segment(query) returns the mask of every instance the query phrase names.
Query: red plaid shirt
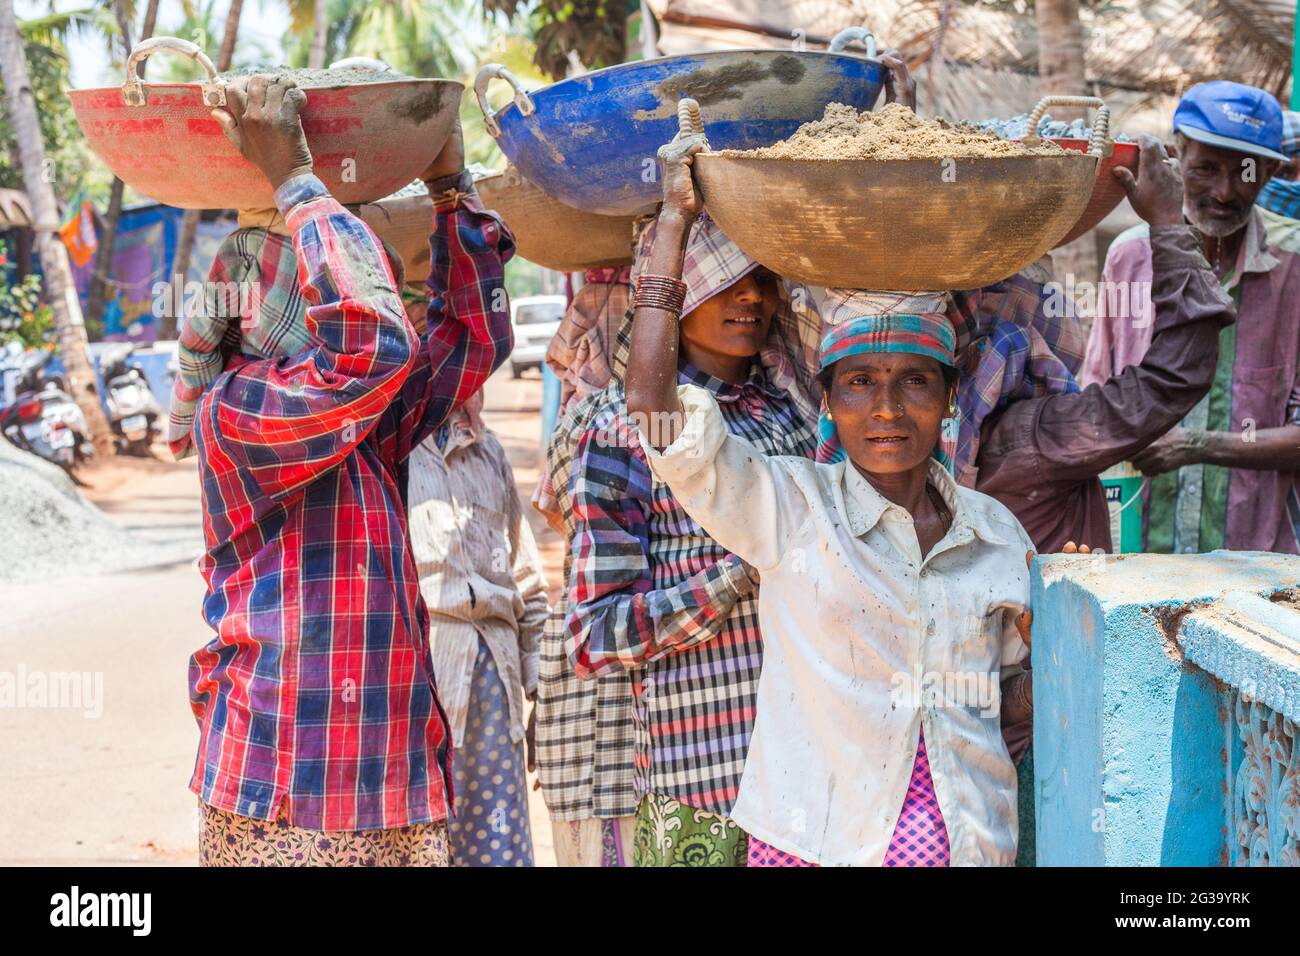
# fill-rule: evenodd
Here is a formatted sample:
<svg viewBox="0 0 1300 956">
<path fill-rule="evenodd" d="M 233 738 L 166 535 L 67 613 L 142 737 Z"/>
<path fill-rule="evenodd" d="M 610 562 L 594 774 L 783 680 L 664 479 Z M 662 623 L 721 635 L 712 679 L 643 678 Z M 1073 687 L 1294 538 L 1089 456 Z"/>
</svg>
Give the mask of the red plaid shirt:
<svg viewBox="0 0 1300 956">
<path fill-rule="evenodd" d="M 407 321 L 381 246 L 369 228 L 334 201 L 315 177 L 304 176 L 283 185 L 276 199 L 292 232 L 312 346 L 289 359 L 234 359 L 199 402 L 192 434 L 200 461 L 207 551 L 200 565 L 209 589 L 203 614 L 217 636 L 190 659 L 191 702 L 201 730 L 192 788 L 207 804 L 242 816 L 271 820 L 286 797 L 291 825 L 345 831 L 400 827 L 445 819 L 450 801 L 450 734 L 436 694 L 428 640 L 428 620 L 408 539 L 402 473 L 406 456 L 487 379 L 512 350 L 512 336 L 502 268 L 514 250 L 509 231 L 472 196 L 456 209 L 444 201 L 435 206 L 427 335 L 421 340 Z"/>
</svg>

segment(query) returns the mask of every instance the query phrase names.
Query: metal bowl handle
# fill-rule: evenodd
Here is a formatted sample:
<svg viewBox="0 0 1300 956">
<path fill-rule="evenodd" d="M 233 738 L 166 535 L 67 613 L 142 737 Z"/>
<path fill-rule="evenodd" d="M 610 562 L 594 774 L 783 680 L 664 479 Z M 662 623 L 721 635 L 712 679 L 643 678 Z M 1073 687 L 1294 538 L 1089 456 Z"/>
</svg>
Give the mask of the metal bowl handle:
<svg viewBox="0 0 1300 956">
<path fill-rule="evenodd" d="M 487 131 L 494 139 L 500 136 L 500 128 L 495 118 L 495 112 L 488 105 L 486 97 L 487 88 L 493 78 L 500 78 L 509 83 L 514 92 L 513 101 L 523 116 L 531 116 L 535 111 L 535 106 L 516 78 L 504 65 L 492 63 L 484 66 L 477 75 L 474 85 L 474 90 L 477 101 L 484 118 L 484 124 Z"/>
<path fill-rule="evenodd" d="M 133 48 L 126 62 L 126 80 L 121 89 L 125 104 L 129 107 L 143 107 L 147 101 L 146 87 L 138 75 L 137 65 L 156 52 L 163 51 L 179 54 L 196 61 L 205 69 L 206 77 L 201 83 L 203 103 L 210 107 L 224 107 L 226 103 L 225 86 L 217 76 L 214 65 L 201 48 L 189 41 L 174 37 L 154 37 L 142 41 Z"/>
<path fill-rule="evenodd" d="M 1038 125 L 1048 106 L 1096 107 L 1096 115 L 1089 144 L 1088 155 L 1100 158 L 1109 156 L 1113 151 L 1113 142 L 1109 134 L 1110 110 L 1101 98 L 1092 96 L 1050 95 L 1041 98 L 1031 112 L 1026 135 L 1022 138 L 1023 142 L 1032 145 L 1040 141 L 1037 133 Z"/>
<path fill-rule="evenodd" d="M 877 52 L 876 40 L 871 30 L 865 27 L 847 27 L 836 34 L 829 44 L 828 52 L 835 53 L 843 53 L 849 44 L 855 40 L 862 43 L 866 50 L 866 58 L 871 59 L 876 58 Z"/>
<path fill-rule="evenodd" d="M 697 101 L 688 97 L 683 97 L 678 104 L 679 135 L 683 137 L 694 134 L 702 134 L 704 130 L 700 109 Z"/>
</svg>

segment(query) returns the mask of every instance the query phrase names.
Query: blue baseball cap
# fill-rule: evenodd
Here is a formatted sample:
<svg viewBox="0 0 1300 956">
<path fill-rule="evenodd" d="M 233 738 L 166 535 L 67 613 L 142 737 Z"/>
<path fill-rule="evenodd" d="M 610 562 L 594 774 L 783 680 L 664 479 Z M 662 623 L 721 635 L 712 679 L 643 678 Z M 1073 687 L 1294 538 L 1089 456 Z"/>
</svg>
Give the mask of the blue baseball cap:
<svg viewBox="0 0 1300 956">
<path fill-rule="evenodd" d="M 1212 81 L 1193 85 L 1183 96 L 1174 114 L 1173 129 L 1196 141 L 1265 158 L 1287 161 L 1288 157 L 1282 153 L 1283 127 L 1282 109 L 1275 97 L 1263 90 L 1231 81 Z"/>
</svg>

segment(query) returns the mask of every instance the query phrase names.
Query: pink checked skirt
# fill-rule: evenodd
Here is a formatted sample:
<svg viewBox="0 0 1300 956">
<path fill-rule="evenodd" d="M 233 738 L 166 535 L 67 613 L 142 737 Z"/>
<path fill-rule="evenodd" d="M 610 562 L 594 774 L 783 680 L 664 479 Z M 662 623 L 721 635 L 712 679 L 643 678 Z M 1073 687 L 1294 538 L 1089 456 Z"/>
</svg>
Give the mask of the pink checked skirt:
<svg viewBox="0 0 1300 956">
<path fill-rule="evenodd" d="M 945 825 L 935 794 L 922 731 L 918 744 L 911 780 L 893 836 L 882 865 L 889 867 L 944 867 L 950 864 L 950 849 Z M 817 865 L 785 852 L 751 836 L 748 845 L 748 867 L 811 867 Z"/>
</svg>

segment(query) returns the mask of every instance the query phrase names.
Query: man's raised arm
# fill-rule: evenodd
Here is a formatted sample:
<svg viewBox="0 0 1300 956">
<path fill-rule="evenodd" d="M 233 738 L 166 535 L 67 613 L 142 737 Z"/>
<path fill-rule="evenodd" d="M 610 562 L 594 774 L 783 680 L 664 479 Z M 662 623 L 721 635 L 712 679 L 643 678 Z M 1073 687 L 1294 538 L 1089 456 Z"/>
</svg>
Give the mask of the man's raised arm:
<svg viewBox="0 0 1300 956">
<path fill-rule="evenodd" d="M 458 121 L 447 144 L 422 176 L 434 204 L 431 245 L 431 271 L 427 282 L 430 298 L 426 323 L 413 368 L 390 415 L 386 415 L 376 431 L 384 452 L 399 462 L 446 421 L 449 415 L 485 384 L 489 376 L 507 359 L 513 347 L 513 332 L 503 267 L 514 254 L 514 239 L 502 220 L 483 206 L 468 171 L 464 169 L 461 131 Z"/>
</svg>

